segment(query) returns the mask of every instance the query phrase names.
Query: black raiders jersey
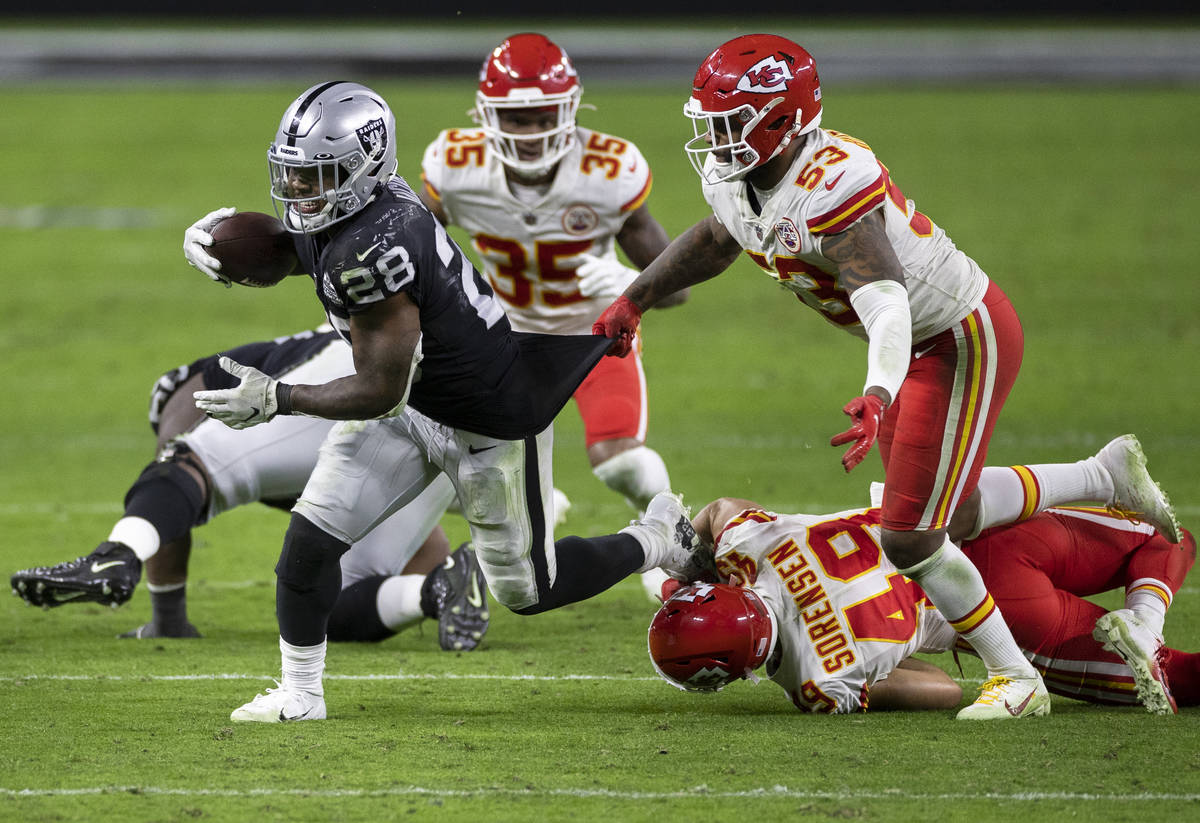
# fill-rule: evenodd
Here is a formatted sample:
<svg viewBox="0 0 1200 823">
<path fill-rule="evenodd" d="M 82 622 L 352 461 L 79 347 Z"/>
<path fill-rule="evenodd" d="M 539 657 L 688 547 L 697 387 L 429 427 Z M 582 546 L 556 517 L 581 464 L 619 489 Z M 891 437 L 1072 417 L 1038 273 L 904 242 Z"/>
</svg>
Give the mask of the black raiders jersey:
<svg viewBox="0 0 1200 823">
<path fill-rule="evenodd" d="M 408 401 L 413 408 L 443 424 L 494 437 L 513 439 L 533 435 L 547 426 L 603 352 L 592 337 L 563 338 L 557 341 L 523 341 L 513 332 L 502 307 L 487 282 L 402 178 L 396 175 L 361 212 L 315 236 L 296 235 L 296 248 L 303 267 L 312 274 L 316 291 L 334 328 L 350 343 L 350 317 L 402 292 L 419 308 L 423 358 L 413 379 Z M 562 387 L 574 380 L 563 395 Z"/>
</svg>

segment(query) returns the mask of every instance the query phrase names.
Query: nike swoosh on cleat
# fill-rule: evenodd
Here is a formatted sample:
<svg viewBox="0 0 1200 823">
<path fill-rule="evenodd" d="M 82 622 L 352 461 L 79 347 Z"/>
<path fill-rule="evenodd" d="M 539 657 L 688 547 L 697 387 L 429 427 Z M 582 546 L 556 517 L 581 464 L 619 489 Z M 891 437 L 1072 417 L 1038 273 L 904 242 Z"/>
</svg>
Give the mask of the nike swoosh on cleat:
<svg viewBox="0 0 1200 823">
<path fill-rule="evenodd" d="M 57 602 L 66 602 L 85 595 L 86 592 L 78 591 L 76 592 L 69 592 L 65 593 L 53 592 L 52 595 Z"/>
<path fill-rule="evenodd" d="M 483 599 L 479 587 L 477 578 L 473 574 L 471 577 L 471 585 L 466 598 L 467 602 L 474 608 L 481 608 L 483 604 Z"/>
<path fill-rule="evenodd" d="M 115 561 L 111 561 L 101 564 L 95 561 L 91 565 L 91 573 L 98 573 L 103 570 L 111 567 L 123 565 L 124 561 L 119 560 Z"/>
<path fill-rule="evenodd" d="M 1011 706 L 1006 699 L 1004 704 L 1007 711 L 1014 717 L 1020 717 L 1034 695 L 1032 690 L 1025 698 L 1024 700 L 1015 707 Z"/>
</svg>

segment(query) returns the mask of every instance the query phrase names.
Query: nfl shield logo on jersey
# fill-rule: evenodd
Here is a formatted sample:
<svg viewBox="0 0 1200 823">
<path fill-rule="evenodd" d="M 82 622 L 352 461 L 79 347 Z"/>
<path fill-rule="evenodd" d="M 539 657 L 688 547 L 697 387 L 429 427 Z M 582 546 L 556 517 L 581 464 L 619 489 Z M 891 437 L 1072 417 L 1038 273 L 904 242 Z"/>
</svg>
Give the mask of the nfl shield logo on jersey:
<svg viewBox="0 0 1200 823">
<path fill-rule="evenodd" d="M 344 304 L 330 281 L 328 273 L 325 273 L 322 278 L 322 290 L 326 298 L 332 303 L 339 306 Z"/>
<path fill-rule="evenodd" d="M 788 250 L 794 253 L 798 252 L 800 247 L 800 236 L 796 226 L 791 219 L 786 217 L 774 226 L 774 230 L 778 239 Z"/>
</svg>

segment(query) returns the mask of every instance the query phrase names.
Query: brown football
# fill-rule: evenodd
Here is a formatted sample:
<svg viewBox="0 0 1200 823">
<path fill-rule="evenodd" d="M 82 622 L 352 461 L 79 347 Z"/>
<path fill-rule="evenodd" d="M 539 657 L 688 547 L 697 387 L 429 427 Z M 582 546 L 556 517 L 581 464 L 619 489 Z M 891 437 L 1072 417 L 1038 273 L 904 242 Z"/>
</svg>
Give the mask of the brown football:
<svg viewBox="0 0 1200 823">
<path fill-rule="evenodd" d="M 235 283 L 253 287 L 273 286 L 298 269 L 298 262 L 291 234 L 275 216 L 256 212 L 238 212 L 218 223 L 212 232 L 213 242 L 209 248 L 210 254 L 221 262 L 220 273 Z"/>
</svg>

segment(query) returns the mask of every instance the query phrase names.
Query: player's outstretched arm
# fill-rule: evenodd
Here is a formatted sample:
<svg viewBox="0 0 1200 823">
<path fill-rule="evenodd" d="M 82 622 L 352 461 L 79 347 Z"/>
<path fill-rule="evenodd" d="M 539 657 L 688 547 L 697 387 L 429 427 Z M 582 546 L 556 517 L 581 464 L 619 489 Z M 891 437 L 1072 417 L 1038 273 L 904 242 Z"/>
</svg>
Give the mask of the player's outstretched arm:
<svg viewBox="0 0 1200 823">
<path fill-rule="evenodd" d="M 648 207 L 644 204 L 629 215 L 615 239 L 630 260 L 640 269 L 645 269 L 664 251 L 670 242 L 670 238 L 666 231 L 650 212 Z M 661 309 L 680 305 L 686 301 L 690 293 L 688 287 L 661 298 L 654 307 Z"/>
<path fill-rule="evenodd" d="M 626 290 L 624 295 L 642 310 L 655 306 L 663 299 L 681 290 L 713 278 L 727 269 L 741 252 L 741 246 L 715 217 L 710 215 L 686 230 L 667 246 L 665 250 L 643 269 L 642 273 Z"/>
<path fill-rule="evenodd" d="M 592 333 L 614 340 L 608 355 L 623 357 L 630 353 L 643 311 L 670 295 L 716 276 L 727 268 L 742 250 L 737 241 L 711 216 L 702 220 L 675 239 L 600 316 L 592 326 Z"/>
</svg>

